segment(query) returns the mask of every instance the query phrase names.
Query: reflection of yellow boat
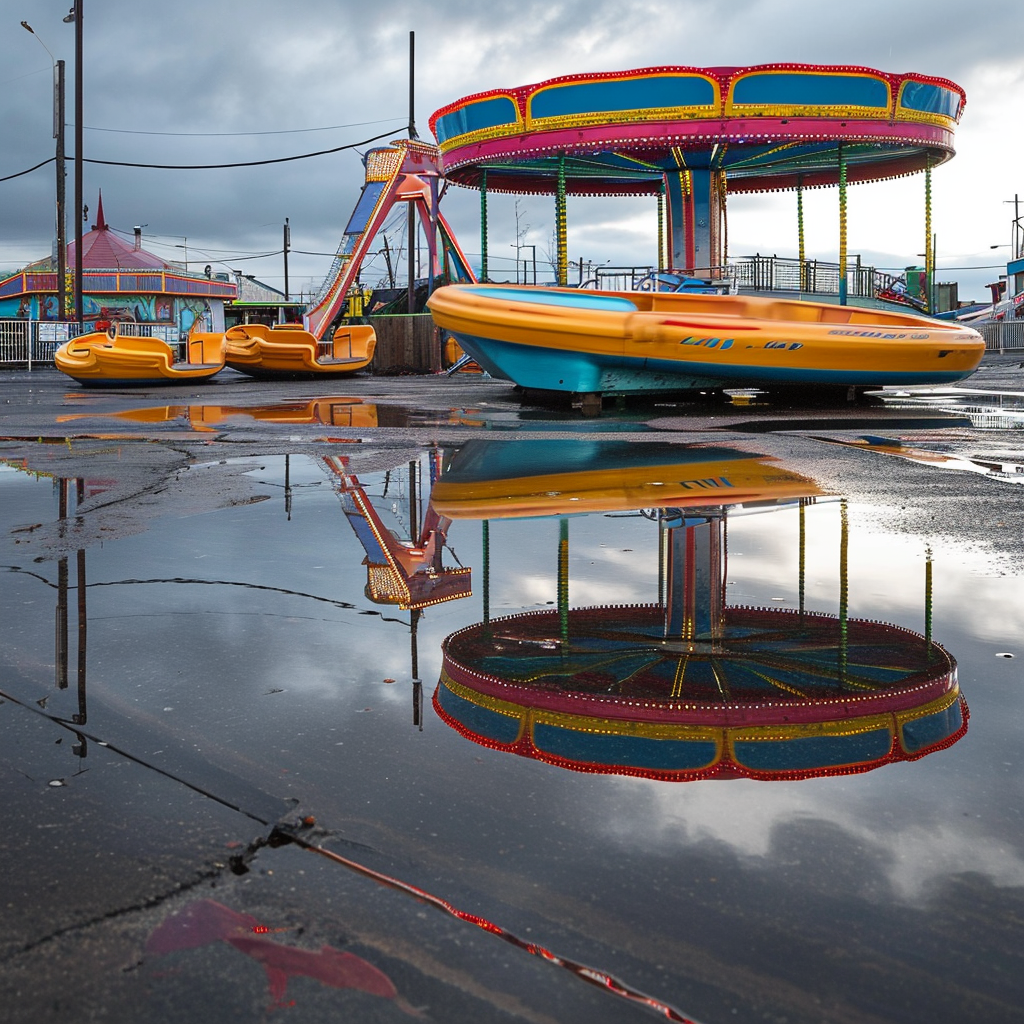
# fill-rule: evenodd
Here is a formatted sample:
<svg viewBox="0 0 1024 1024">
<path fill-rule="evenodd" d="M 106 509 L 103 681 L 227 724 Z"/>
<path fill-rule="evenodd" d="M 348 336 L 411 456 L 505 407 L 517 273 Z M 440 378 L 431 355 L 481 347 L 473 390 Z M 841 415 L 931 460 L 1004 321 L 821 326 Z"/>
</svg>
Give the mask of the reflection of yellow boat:
<svg viewBox="0 0 1024 1024">
<path fill-rule="evenodd" d="M 738 504 L 816 496 L 821 493 L 813 482 L 787 469 L 769 457 L 718 446 L 688 446 L 666 443 L 642 445 L 625 441 L 529 440 L 512 444 L 473 439 L 450 456 L 430 495 L 437 512 L 449 518 L 507 518 L 671 506 L 675 507 Z"/>
<path fill-rule="evenodd" d="M 167 423 L 186 418 L 194 430 L 212 430 L 226 422 L 229 418 L 243 416 L 264 423 L 324 425 L 338 427 L 375 428 L 378 424 L 377 405 L 364 402 L 360 398 L 337 396 L 308 401 L 259 406 L 186 405 L 166 405 L 99 414 L 91 413 L 66 415 L 56 418 L 59 423 L 101 416 L 140 423 Z"/>
<path fill-rule="evenodd" d="M 454 336 L 464 350 L 493 376 L 508 379 L 525 388 L 581 393 L 622 394 L 695 388 L 808 386 L 870 387 L 953 382 L 969 375 L 978 365 L 985 348 L 981 335 L 969 328 L 893 311 L 759 297 L 649 292 L 601 292 L 505 285 L 451 285 L 436 290 L 427 302 L 436 323 Z"/>
<path fill-rule="evenodd" d="M 160 339 L 121 334 L 115 325 L 106 331 L 90 333 L 71 340 L 58 348 L 55 354 L 55 363 L 58 369 L 85 386 L 147 385 L 180 382 L 194 382 L 212 377 L 225 366 L 224 339 L 222 334 L 191 333 L 186 344 L 186 360 L 178 360 L 172 347 Z"/>
<path fill-rule="evenodd" d="M 269 327 L 260 323 L 233 326 L 225 335 L 227 347 L 226 362 L 232 368 L 255 377 L 298 377 L 347 375 L 365 368 L 373 358 L 377 337 L 372 327 L 364 325 L 342 326 L 335 331 L 331 340 L 320 340 L 299 325 L 286 324 Z"/>
</svg>

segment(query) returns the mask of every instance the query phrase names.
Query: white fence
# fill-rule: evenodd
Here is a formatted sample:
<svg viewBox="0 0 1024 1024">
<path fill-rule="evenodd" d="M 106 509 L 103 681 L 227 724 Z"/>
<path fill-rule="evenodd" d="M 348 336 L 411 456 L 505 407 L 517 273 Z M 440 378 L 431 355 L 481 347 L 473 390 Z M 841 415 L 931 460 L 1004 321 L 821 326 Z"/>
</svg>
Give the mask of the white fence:
<svg viewBox="0 0 1024 1024">
<path fill-rule="evenodd" d="M 984 337 L 986 350 L 1002 353 L 1008 351 L 1017 351 L 1024 350 L 1024 320 L 1007 320 L 976 325 L 976 327 Z"/>
<path fill-rule="evenodd" d="M 92 329 L 91 325 L 73 322 L 34 321 L 26 320 L 0 320 L 0 366 L 25 366 L 29 369 L 38 364 L 52 364 L 56 349 L 65 342 Z M 117 326 L 120 334 L 158 338 L 172 345 L 178 345 L 180 332 L 176 325 L 119 322 Z"/>
</svg>

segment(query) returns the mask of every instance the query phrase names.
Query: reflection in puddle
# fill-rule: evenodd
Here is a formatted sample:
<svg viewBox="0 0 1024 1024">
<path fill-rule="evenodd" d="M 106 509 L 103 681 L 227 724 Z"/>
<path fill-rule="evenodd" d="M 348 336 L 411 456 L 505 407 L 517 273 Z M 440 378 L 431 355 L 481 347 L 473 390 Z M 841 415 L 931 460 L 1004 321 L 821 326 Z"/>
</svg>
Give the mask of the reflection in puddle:
<svg viewBox="0 0 1024 1024">
<path fill-rule="evenodd" d="M 475 742 L 570 769 L 681 781 L 709 778 L 795 779 L 866 771 L 892 761 L 913 760 L 956 742 L 967 729 L 967 709 L 959 693 L 955 661 L 929 636 L 881 623 L 850 618 L 847 611 L 848 521 L 844 507 L 839 545 L 840 611 L 837 617 L 805 609 L 803 509 L 820 494 L 812 482 L 752 453 L 717 448 L 597 444 L 593 447 L 536 441 L 511 447 L 472 441 L 452 455 L 433 494 L 446 515 L 486 519 L 542 514 L 561 516 L 557 608 L 491 620 L 485 598 L 485 620 L 448 636 L 434 706 L 442 720 Z M 569 515 L 582 510 L 625 510 L 640 507 L 658 524 L 658 604 L 573 609 L 568 606 Z M 799 610 L 731 607 L 726 603 L 727 517 L 783 502 L 797 502 L 801 518 Z M 926 623 L 931 619 L 930 581 L 926 591 Z M 652 493 L 666 503 L 649 509 Z"/>
<path fill-rule="evenodd" d="M 1018 429 L 1024 426 L 1024 394 L 950 388 L 924 392 L 888 393 L 885 397 L 885 404 L 889 409 L 916 410 L 926 409 L 964 417 L 967 425 L 980 429 Z"/>
<path fill-rule="evenodd" d="M 73 413 L 57 417 L 59 423 L 104 418 L 145 425 L 174 424 L 205 432 L 220 430 L 235 417 L 275 425 L 309 425 L 364 429 L 439 426 L 471 427 L 489 431 L 537 431 L 551 429 L 553 423 L 562 431 L 622 433 L 642 432 L 647 429 L 644 423 L 612 416 L 599 420 L 585 420 L 572 412 L 471 408 L 455 408 L 441 411 L 370 402 L 351 396 L 327 396 L 303 401 L 283 401 L 267 405 L 173 404 L 110 412 Z"/>
<path fill-rule="evenodd" d="M 976 473 L 1002 482 L 1024 483 L 1024 456 L 1017 460 L 1008 460 L 991 457 L 969 456 L 951 453 L 940 449 L 948 446 L 948 441 L 938 441 L 935 448 L 922 447 L 926 442 L 919 440 L 914 444 L 906 444 L 898 438 L 865 435 L 854 439 L 819 438 L 825 441 L 886 455 L 895 456 L 909 461 L 944 469 Z"/>
<path fill-rule="evenodd" d="M 241 456 L 226 464 L 151 463 L 145 475 L 126 458 L 35 448 L 30 466 L 74 466 L 88 481 L 51 481 L 0 468 L 4 690 L 50 723 L 8 701 L 0 710 L 10 766 L 9 808 L 57 893 L 107 881 L 87 854 L 41 843 L 72 822 L 79 851 L 127 845 L 130 858 L 156 863 L 145 807 L 166 816 L 179 843 L 188 813 L 154 798 L 154 778 L 276 821 L 297 799 L 371 867 L 388 869 L 523 935 L 532 953 L 565 944 L 587 960 L 590 980 L 611 966 L 661 998 L 688 1004 L 697 984 L 686 966 L 707 944 L 728 993 L 737 973 L 752 993 L 798 970 L 821 985 L 769 1003 L 776 1018 L 820 1017 L 819 991 L 864 993 L 880 977 L 897 1000 L 914 997 L 930 1020 L 948 974 L 948 933 L 965 927 L 993 974 L 970 978 L 967 1000 L 994 978 L 1021 877 L 1012 758 L 1021 711 L 1014 660 L 998 660 L 1020 634 L 1019 581 L 978 579 L 944 559 L 936 563 L 936 638 L 950 639 L 975 716 L 968 727 L 953 658 L 931 640 L 931 589 L 918 583 L 924 544 L 909 515 L 899 537 L 860 526 L 871 510 L 844 507 L 784 462 L 760 456 L 756 439 L 698 447 L 516 441 L 507 449 L 475 440 L 384 471 L 378 455 L 354 447 L 350 460 Z M 304 922 L 306 939 L 251 938 L 245 950 L 225 936 L 155 967 L 183 971 L 182 989 L 209 968 L 245 975 L 249 1004 L 266 1006 L 264 977 L 280 979 L 282 1000 L 348 999 L 334 981 L 372 976 L 366 967 L 315 950 L 358 951 L 412 1001 L 444 1020 L 483 1019 L 402 964 L 339 939 L 361 929 L 425 949 L 438 940 L 429 923 L 396 907 L 319 877 L 284 874 L 284 857 L 237 902 L 226 885 L 218 899 L 276 925 Z M 567 996 L 555 983 L 541 991 L 514 956 L 472 949 L 453 928 L 449 962 L 477 984 L 500 970 L 538 1019 Z M 831 954 L 852 931 L 868 938 L 838 967 Z M 18 747 L 22 719 L 40 719 L 39 743 Z M 815 935 L 824 952 L 798 950 L 778 936 Z M 419 675 L 438 685 L 432 706 L 418 704 Z M 754 781 L 850 774 L 787 785 L 757 786 Z M 705 1020 L 729 1017 L 708 1002 L 693 1009 Z M 114 511 L 147 532 L 118 533 Z M 339 909 L 342 896 L 359 911 L 351 926 Z M 220 838 L 208 859 L 227 860 Z"/>
<path fill-rule="evenodd" d="M 432 505 L 449 518 L 503 518 L 716 503 L 748 504 L 811 496 L 821 493 L 811 481 L 785 468 L 777 461 L 758 454 L 721 446 L 557 439 L 526 441 L 514 445 L 483 440 L 470 440 L 447 459 L 441 477 L 432 490 Z"/>
</svg>

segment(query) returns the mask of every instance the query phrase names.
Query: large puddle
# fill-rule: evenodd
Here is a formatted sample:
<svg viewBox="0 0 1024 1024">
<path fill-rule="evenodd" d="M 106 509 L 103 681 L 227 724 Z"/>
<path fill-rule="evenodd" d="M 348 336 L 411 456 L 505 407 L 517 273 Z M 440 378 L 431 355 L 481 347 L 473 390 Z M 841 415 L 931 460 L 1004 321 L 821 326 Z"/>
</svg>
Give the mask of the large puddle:
<svg viewBox="0 0 1024 1024">
<path fill-rule="evenodd" d="M 344 457 L 277 456 L 190 465 L 163 484 L 189 497 L 168 506 L 154 489 L 151 517 L 117 517 L 125 483 L 113 473 L 63 480 L 0 465 L 0 660 L 4 675 L 0 730 L 41 714 L 60 721 L 54 736 L 35 745 L 8 744 L 2 761 L 12 775 L 11 814 L 57 828 L 77 795 L 122 825 L 116 794 L 130 760 L 139 787 L 159 773 L 267 822 L 300 808 L 345 844 L 346 855 L 439 896 L 517 937 L 518 950 L 473 929 L 435 934 L 411 902 L 401 941 L 434 949 L 453 974 L 407 971 L 396 1003 L 374 972 L 403 957 L 399 942 L 361 949 L 360 982 L 334 986 L 309 969 L 289 999 L 346 999 L 351 989 L 386 995 L 396 1020 L 429 1003 L 430 1020 L 480 1020 L 476 986 L 503 986 L 517 998 L 492 1019 L 617 1020 L 652 1009 L 677 1020 L 1014 1020 L 1022 988 L 1011 935 L 1024 886 L 1018 747 L 1024 708 L 1018 676 L 1024 601 L 1018 579 L 996 576 L 912 528 L 890 533 L 873 524 L 875 513 L 762 452 L 748 437 L 713 445 L 649 444 L 622 439 L 470 440 L 376 472 L 355 472 Z M 549 990 L 525 973 L 536 944 L 633 987 L 577 1006 L 577 976 Z M 186 951 L 196 927 L 259 960 L 237 935 L 254 921 L 201 906 L 175 933 Z M 175 970 L 200 977 L 203 952 L 176 953 Z M 381 933 L 397 926 L 398 912 L 370 897 Z M 83 867 L 72 858 L 51 868 L 69 886 Z M 146 974 L 153 1000 L 178 981 Z M 951 950 L 970 953 L 970 970 L 951 969 Z M 554 955 L 530 970 L 562 978 Z M 149 949 L 170 950 L 167 925 Z"/>
</svg>

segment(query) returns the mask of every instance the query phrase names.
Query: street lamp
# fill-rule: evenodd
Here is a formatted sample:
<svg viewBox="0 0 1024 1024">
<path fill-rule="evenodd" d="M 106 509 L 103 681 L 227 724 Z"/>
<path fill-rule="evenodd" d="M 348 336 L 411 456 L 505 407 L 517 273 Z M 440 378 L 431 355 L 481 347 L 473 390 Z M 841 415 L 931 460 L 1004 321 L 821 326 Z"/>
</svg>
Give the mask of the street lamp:
<svg viewBox="0 0 1024 1024">
<path fill-rule="evenodd" d="M 536 264 L 536 246 L 532 244 L 528 245 L 524 244 L 521 248 L 530 248 L 532 253 L 532 269 L 533 285 L 537 285 Z M 523 283 L 526 284 L 525 260 L 524 263 L 524 278 Z"/>
<path fill-rule="evenodd" d="M 49 49 L 27 21 L 21 20 L 21 26 L 38 40 L 50 58 L 53 69 L 53 136 L 56 141 L 56 236 L 58 320 L 63 322 L 67 311 L 66 276 L 65 152 L 65 61 L 56 60 Z"/>
<path fill-rule="evenodd" d="M 82 87 L 83 69 L 82 65 L 83 45 L 82 25 L 84 0 L 77 0 L 63 19 L 64 23 L 74 23 L 75 27 L 75 220 L 76 261 L 74 283 L 76 319 L 80 325 L 84 318 L 83 294 L 82 241 L 83 181 L 83 94 Z"/>
</svg>

